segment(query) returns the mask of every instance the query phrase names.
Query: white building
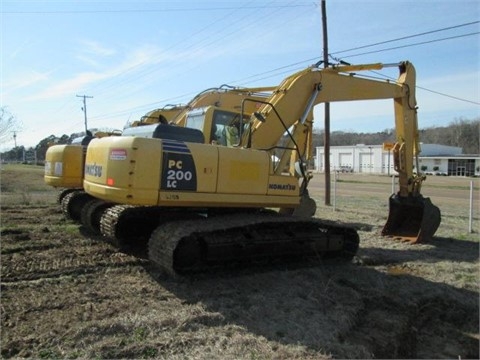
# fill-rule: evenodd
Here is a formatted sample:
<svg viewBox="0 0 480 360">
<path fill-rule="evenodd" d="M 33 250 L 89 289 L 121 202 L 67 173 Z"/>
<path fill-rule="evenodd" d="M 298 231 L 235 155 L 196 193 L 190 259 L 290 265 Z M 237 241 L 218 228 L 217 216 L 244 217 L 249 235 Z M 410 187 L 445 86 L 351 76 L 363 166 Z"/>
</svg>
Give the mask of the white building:
<svg viewBox="0 0 480 360">
<path fill-rule="evenodd" d="M 389 174 L 395 174 L 393 166 L 393 154 L 389 151 L 383 150 L 383 145 L 374 145 L 356 144 L 358 145 L 338 146 L 330 146 L 330 171 L 345 171 L 349 169 L 356 173 Z M 420 170 L 428 174 L 463 176 L 480 176 L 480 155 L 463 155 L 461 147 L 455 147 L 436 144 L 421 144 L 421 152 L 419 158 L 419 162 Z M 320 172 L 324 171 L 324 147 L 317 147 L 316 152 L 315 169 Z"/>
</svg>

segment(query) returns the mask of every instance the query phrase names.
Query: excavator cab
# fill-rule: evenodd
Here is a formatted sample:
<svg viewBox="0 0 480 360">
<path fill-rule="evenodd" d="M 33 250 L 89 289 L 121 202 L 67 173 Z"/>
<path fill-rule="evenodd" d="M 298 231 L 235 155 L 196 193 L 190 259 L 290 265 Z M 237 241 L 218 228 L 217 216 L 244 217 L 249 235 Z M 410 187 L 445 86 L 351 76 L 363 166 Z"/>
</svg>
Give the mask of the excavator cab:
<svg viewBox="0 0 480 360">
<path fill-rule="evenodd" d="M 204 135 L 207 141 L 212 144 L 231 147 L 239 145 L 240 140 L 240 136 L 242 129 L 240 129 L 240 120 L 241 114 L 237 112 L 215 106 L 208 106 L 201 108 L 192 110 L 187 113 L 186 120 L 186 127 L 200 130 Z M 249 118 L 246 114 L 243 118 L 243 127 L 248 123 Z"/>
</svg>

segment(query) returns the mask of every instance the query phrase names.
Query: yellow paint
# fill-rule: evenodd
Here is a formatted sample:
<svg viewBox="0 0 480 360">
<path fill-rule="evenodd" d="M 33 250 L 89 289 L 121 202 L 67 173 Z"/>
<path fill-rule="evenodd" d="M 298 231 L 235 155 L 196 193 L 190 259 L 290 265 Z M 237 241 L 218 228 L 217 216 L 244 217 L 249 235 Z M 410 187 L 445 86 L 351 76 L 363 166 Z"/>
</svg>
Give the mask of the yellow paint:
<svg viewBox="0 0 480 360">
<path fill-rule="evenodd" d="M 83 164 L 84 150 L 82 146 L 76 145 L 54 145 L 47 149 L 46 157 L 44 181 L 48 185 L 56 187 L 67 187 L 78 188 L 82 187 L 83 173 Z"/>
</svg>

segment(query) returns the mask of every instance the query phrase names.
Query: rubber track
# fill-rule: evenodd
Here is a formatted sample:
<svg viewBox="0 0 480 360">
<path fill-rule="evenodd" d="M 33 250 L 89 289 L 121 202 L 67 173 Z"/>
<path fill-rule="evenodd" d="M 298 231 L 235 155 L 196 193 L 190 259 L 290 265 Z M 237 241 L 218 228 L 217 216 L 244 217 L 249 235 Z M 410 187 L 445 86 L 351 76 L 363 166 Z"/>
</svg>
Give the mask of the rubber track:
<svg viewBox="0 0 480 360">
<path fill-rule="evenodd" d="M 299 250 L 310 253 L 301 255 L 336 257 L 351 260 L 358 250 L 359 242 L 359 236 L 354 229 L 325 223 L 320 220 L 281 216 L 266 215 L 262 214 L 242 215 L 221 216 L 195 221 L 182 221 L 167 223 L 157 228 L 152 235 L 149 242 L 149 259 L 156 266 L 173 275 L 194 272 L 201 272 L 207 269 L 214 263 L 229 261 L 243 260 L 250 256 L 255 258 L 298 255 L 295 251 Z M 181 267 L 177 265 L 179 254 L 179 245 L 195 242 L 196 239 L 197 243 L 191 250 L 200 252 L 200 261 L 190 266 Z M 289 247 L 283 248 L 284 244 L 293 245 L 294 252 L 290 252 Z M 248 248 L 254 249 L 253 254 Z"/>
</svg>

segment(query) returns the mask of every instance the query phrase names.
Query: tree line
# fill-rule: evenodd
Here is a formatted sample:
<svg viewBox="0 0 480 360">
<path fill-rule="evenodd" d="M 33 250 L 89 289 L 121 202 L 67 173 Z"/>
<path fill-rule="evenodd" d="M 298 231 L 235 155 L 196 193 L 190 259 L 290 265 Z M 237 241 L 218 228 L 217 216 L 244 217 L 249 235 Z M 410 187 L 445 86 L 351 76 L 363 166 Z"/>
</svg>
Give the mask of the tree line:
<svg viewBox="0 0 480 360">
<path fill-rule="evenodd" d="M 480 154 L 480 118 L 470 120 L 462 118 L 453 121 L 448 126 L 440 127 L 430 127 L 419 130 L 419 136 L 420 142 L 427 144 L 438 144 L 457 147 L 461 147 L 463 154 Z M 359 144 L 376 145 L 386 142 L 394 142 L 396 138 L 395 129 L 386 129 L 380 132 L 370 133 L 363 133 L 340 131 L 331 132 L 330 137 L 330 146 L 353 145 Z M 313 147 L 324 146 L 324 131 L 315 131 L 313 137 Z"/>
<path fill-rule="evenodd" d="M 84 131 L 79 133 L 74 133 L 70 135 L 65 134 L 61 136 L 51 135 L 43 139 L 34 147 L 30 147 L 18 146 L 11 149 L 0 154 L 2 161 L 23 161 L 23 156 L 24 152 L 31 153 L 35 152 L 36 156 L 36 161 L 40 162 L 44 161 L 47 149 L 52 145 L 71 144 L 73 140 L 77 138 L 85 135 Z"/>
</svg>

